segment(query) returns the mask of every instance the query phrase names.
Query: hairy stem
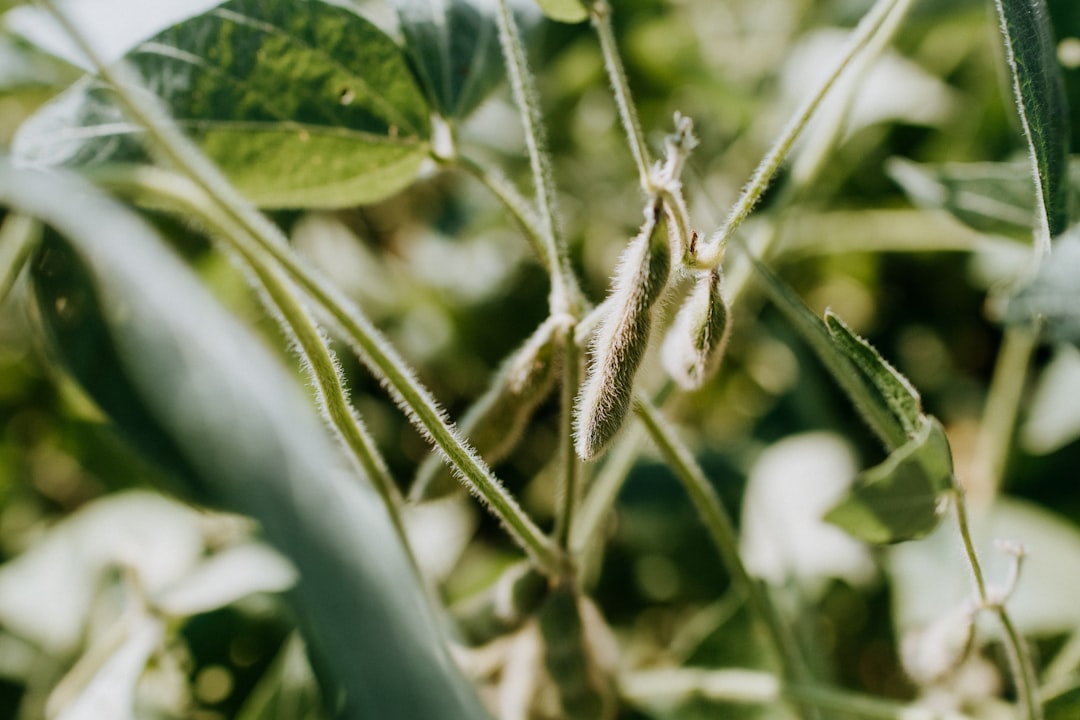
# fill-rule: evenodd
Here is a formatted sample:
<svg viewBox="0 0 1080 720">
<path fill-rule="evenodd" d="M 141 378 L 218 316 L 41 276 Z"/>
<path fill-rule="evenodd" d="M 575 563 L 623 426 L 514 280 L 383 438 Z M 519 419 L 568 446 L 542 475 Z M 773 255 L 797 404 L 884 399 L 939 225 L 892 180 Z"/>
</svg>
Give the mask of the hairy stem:
<svg viewBox="0 0 1080 720">
<path fill-rule="evenodd" d="M 554 535 L 557 544 L 564 549 L 569 549 L 571 536 L 578 506 L 580 501 L 580 487 L 581 465 L 574 448 L 573 429 L 575 400 L 578 390 L 580 376 L 581 352 L 574 340 L 575 324 L 571 322 L 566 325 L 563 344 L 564 351 L 560 417 L 560 445 L 559 450 L 562 482 Z"/>
<path fill-rule="evenodd" d="M 538 97 L 533 77 L 529 69 L 522 40 L 506 0 L 499 0 L 498 25 L 500 41 L 514 99 L 518 107 L 524 131 L 541 219 L 542 238 L 548 260 L 546 264 L 551 273 L 551 311 L 553 315 L 567 313 L 576 315 L 580 302 L 580 292 L 570 266 L 568 253 L 560 231 L 551 163 L 544 136 Z"/>
<path fill-rule="evenodd" d="M 607 0 L 598 0 L 590 6 L 590 16 L 598 37 L 606 71 L 612 87 L 618 110 L 639 175 L 639 179 L 642 189 L 649 195 L 654 194 L 650 177 L 651 160 L 628 84 L 624 67 L 616 43 L 611 21 L 611 8 Z"/>
<path fill-rule="evenodd" d="M 417 429 L 424 433 L 448 458 L 461 474 L 468 487 L 484 501 L 518 543 L 546 573 L 562 573 L 563 555 L 545 538 L 543 533 L 525 513 L 483 462 L 457 435 L 427 391 L 363 314 L 305 266 L 276 238 L 259 237 L 245 233 L 226 238 L 233 242 L 248 245 L 246 254 L 260 262 L 273 262 L 280 266 L 290 281 L 296 283 L 339 330 L 365 363 L 380 379 Z M 207 207 L 216 207 L 214 198 L 208 197 L 202 189 L 186 179 L 155 168 L 116 169 L 95 178 L 102 184 L 121 188 L 125 183 L 131 191 L 147 194 L 152 201 L 177 208 L 213 226 L 216 214 L 204 212 Z"/>
<path fill-rule="evenodd" d="M 723 224 L 711 237 L 699 257 L 696 264 L 703 268 L 714 268 L 722 258 L 722 251 L 727 242 L 751 213 L 765 191 L 771 183 L 794 144 L 830 90 L 858 54 L 882 28 L 894 10 L 902 2 L 907 3 L 911 0 L 878 0 L 874 7 L 861 20 L 847 46 L 841 60 L 821 86 L 795 113 L 757 167 L 748 183 L 727 216 Z"/>
<path fill-rule="evenodd" d="M 989 591 L 984 572 L 974 544 L 968 519 L 968 512 L 963 489 L 953 492 L 959 530 L 964 550 L 973 578 L 980 609 L 989 610 L 998 617 L 1004 630 L 1004 642 L 1020 706 L 1026 720 L 1042 720 L 1043 714 L 1041 703 L 1038 697 L 1036 675 L 1031 657 L 1024 640 L 1017 630 L 1005 606 L 1008 597 L 993 597 Z"/>
<path fill-rule="evenodd" d="M 751 576 L 741 558 L 735 527 L 713 486 L 686 446 L 681 442 L 655 407 L 640 397 L 635 399 L 634 409 L 660 451 L 686 490 L 699 513 L 731 577 L 733 585 L 746 599 L 781 664 L 785 677 L 794 681 L 808 680 L 808 673 L 795 639 L 761 584 Z"/>
</svg>

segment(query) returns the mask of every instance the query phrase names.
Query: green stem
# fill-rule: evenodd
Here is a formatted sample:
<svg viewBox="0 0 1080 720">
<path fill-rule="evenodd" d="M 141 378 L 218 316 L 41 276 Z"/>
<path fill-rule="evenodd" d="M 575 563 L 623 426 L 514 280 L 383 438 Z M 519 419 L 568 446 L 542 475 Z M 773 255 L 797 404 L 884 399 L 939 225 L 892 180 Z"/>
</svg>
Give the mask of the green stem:
<svg viewBox="0 0 1080 720">
<path fill-rule="evenodd" d="M 230 239 L 250 245 L 246 254 L 259 260 L 268 257 L 280 266 L 290 281 L 297 284 L 342 333 L 364 362 L 382 381 L 412 423 L 446 454 L 450 462 L 460 471 L 471 490 L 486 503 L 518 543 L 545 573 L 560 574 L 564 564 L 562 554 L 524 512 L 480 458 L 458 437 L 427 390 L 416 379 L 403 361 L 364 315 L 331 286 L 318 278 L 276 238 L 244 234 Z M 215 213 L 205 213 L 205 208 L 214 207 L 215 199 L 208 197 L 198 185 L 160 169 L 144 167 L 134 169 L 116 168 L 95 177 L 100 183 L 117 187 L 127 186 L 212 224 Z"/>
<path fill-rule="evenodd" d="M 968 520 L 968 512 L 963 489 L 959 488 L 953 495 L 960 534 L 965 554 L 974 579 L 980 609 L 989 610 L 997 616 L 1004 630 L 1004 642 L 1020 706 L 1025 714 L 1026 720 L 1043 720 L 1042 708 L 1037 692 L 1037 680 L 1032 660 L 1022 637 L 1017 630 L 1005 606 L 1007 598 L 991 598 L 979 558 L 975 548 Z"/>
<path fill-rule="evenodd" d="M 872 720 L 973 720 L 970 716 L 957 712 L 938 712 L 925 707 L 865 695 L 850 691 L 817 685 L 788 683 L 767 672 L 747 669 L 730 669 L 712 670 L 685 668 L 671 668 L 624 673 L 619 680 L 621 695 L 631 701 L 640 705 L 661 704 L 668 706 L 682 698 L 703 697 L 715 701 L 754 704 L 765 704 L 784 698 L 812 706 L 820 710 Z"/>
<path fill-rule="evenodd" d="M 751 178 L 720 228 L 713 234 L 699 258 L 697 264 L 704 268 L 714 268 L 722 258 L 722 249 L 750 214 L 772 181 L 796 141 L 830 90 L 853 60 L 886 23 L 891 14 L 901 0 L 878 0 L 874 7 L 865 15 L 856 28 L 841 60 L 818 90 L 798 109 L 755 170 Z"/>
<path fill-rule="evenodd" d="M 539 228 L 539 222 L 529 204 L 508 179 L 498 172 L 471 158 L 459 155 L 454 158 L 453 164 L 473 177 L 489 190 L 496 199 L 500 201 L 523 232 L 529 244 L 545 269 L 550 275 L 554 272 L 551 264 L 553 253 L 543 233 Z"/>
<path fill-rule="evenodd" d="M 660 451 L 691 498 L 692 503 L 699 513 L 731 577 L 734 587 L 745 597 L 777 656 L 786 678 L 793 681 L 805 681 L 808 675 L 795 639 L 761 584 L 751 576 L 741 558 L 734 524 L 724 508 L 716 491 L 688 449 L 669 428 L 667 422 L 649 402 L 637 396 L 634 403 L 634 409 Z"/>
<path fill-rule="evenodd" d="M 1004 332 L 981 420 L 973 457 L 972 489 L 979 501 L 978 505 L 985 507 L 989 505 L 1000 489 L 1012 440 L 1021 399 L 1028 373 L 1028 368 L 1037 344 L 1038 333 L 1020 326 L 1008 326 Z"/>
<path fill-rule="evenodd" d="M 574 449 L 573 432 L 575 398 L 578 391 L 581 361 L 579 348 L 574 341 L 575 327 L 574 323 L 568 323 L 564 331 L 563 346 L 564 350 L 560 420 L 560 461 L 562 482 L 559 509 L 556 515 L 555 540 L 558 545 L 565 550 L 569 549 L 571 536 L 578 506 L 580 502 L 580 486 L 581 464 Z"/>
<path fill-rule="evenodd" d="M 590 6 L 590 16 L 598 37 L 606 71 L 611 84 L 621 120 L 628 139 L 628 143 L 638 170 L 641 187 L 649 195 L 655 194 L 650 177 L 651 162 L 648 150 L 630 91 L 624 67 L 616 43 L 611 21 L 611 8 L 607 0 L 598 0 Z"/>
<path fill-rule="evenodd" d="M 518 107 L 524 131 L 541 219 L 542 236 L 551 274 L 551 311 L 553 315 L 568 313 L 576 315 L 580 302 L 580 292 L 570 266 L 568 253 L 560 232 L 551 162 L 544 137 L 538 98 L 533 77 L 529 69 L 521 37 L 506 0 L 499 0 L 498 25 L 500 41 L 514 99 Z"/>
<path fill-rule="evenodd" d="M 0 304 L 6 299 L 40 236 L 41 223 L 30 217 L 10 211 L 0 228 Z"/>
</svg>

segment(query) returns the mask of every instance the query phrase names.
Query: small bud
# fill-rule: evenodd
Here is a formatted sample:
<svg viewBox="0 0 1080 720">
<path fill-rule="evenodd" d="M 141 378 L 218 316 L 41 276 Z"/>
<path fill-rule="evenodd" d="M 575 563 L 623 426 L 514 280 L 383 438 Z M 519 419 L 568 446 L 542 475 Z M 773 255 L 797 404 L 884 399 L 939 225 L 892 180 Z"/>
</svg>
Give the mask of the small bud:
<svg viewBox="0 0 1080 720">
<path fill-rule="evenodd" d="M 615 275 L 609 312 L 602 322 L 592 343 L 592 356 L 587 378 L 577 398 L 575 424 L 576 452 L 585 461 L 595 457 L 620 428 L 630 406 L 635 375 L 648 345 L 651 325 L 651 308 L 666 287 L 671 267 L 671 250 L 660 205 L 656 203 L 647 210 L 646 220 L 637 236 L 624 251 Z"/>
<path fill-rule="evenodd" d="M 677 384 L 688 391 L 700 388 L 716 369 L 722 356 L 730 333 L 729 309 L 721 291 L 723 277 L 720 269 L 715 269 L 699 273 L 695 286 L 684 302 L 664 341 L 661 356 L 664 367 Z"/>
</svg>

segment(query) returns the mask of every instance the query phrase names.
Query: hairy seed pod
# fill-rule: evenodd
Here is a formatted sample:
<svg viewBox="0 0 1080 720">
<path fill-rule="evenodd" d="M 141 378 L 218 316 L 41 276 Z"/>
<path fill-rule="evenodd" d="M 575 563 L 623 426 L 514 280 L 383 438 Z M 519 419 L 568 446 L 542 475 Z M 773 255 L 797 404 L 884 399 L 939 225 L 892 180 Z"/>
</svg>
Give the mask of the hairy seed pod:
<svg viewBox="0 0 1080 720">
<path fill-rule="evenodd" d="M 458 425 L 484 460 L 492 465 L 504 459 L 513 451 L 537 408 L 550 394 L 559 375 L 563 332 L 557 318 L 548 318 L 498 369 L 487 391 L 468 410 Z M 432 453 L 419 467 L 410 495 L 412 500 L 432 499 L 445 494 L 460 486 L 440 453 Z"/>
<path fill-rule="evenodd" d="M 587 378 L 578 396 L 575 410 L 575 449 L 583 460 L 593 459 L 619 430 L 630 406 L 635 375 L 648 345 L 651 325 L 651 309 L 666 286 L 671 269 L 671 250 L 661 209 L 657 202 L 647 210 L 646 220 L 637 236 L 625 250 L 618 266 L 611 295 L 610 309 L 593 339 L 590 364 Z"/>
<path fill-rule="evenodd" d="M 694 287 L 684 302 L 664 341 L 661 352 L 662 363 L 673 380 L 683 389 L 692 390 L 700 388 L 716 369 L 723 354 L 730 331 L 729 308 L 722 294 L 723 277 L 720 268 L 699 273 Z"/>
</svg>

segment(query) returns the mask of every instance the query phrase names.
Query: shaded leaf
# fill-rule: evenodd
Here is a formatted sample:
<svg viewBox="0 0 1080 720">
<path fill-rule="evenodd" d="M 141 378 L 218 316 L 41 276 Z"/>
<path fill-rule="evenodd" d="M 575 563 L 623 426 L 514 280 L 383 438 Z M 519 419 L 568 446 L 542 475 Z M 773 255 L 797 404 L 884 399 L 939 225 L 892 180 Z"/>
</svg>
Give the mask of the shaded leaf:
<svg viewBox="0 0 1080 720">
<path fill-rule="evenodd" d="M 1080 345 L 1080 259 L 1080 226 L 1074 226 L 1055 241 L 1053 261 L 1042 263 L 1036 277 L 1009 299 L 1005 312 L 1005 322 L 1013 324 L 1029 324 L 1037 319 L 1041 319 L 1044 336 L 1052 340 Z"/>
<path fill-rule="evenodd" d="M 537 3 L 541 8 L 546 16 L 557 21 L 567 23 L 579 23 L 588 18 L 588 10 L 585 4 L 579 0 L 537 0 Z"/>
<path fill-rule="evenodd" d="M 435 109 L 447 118 L 464 118 L 480 104 L 505 76 L 497 24 L 498 7 L 496 0 L 392 0 L 406 41 L 406 49 Z M 533 6 L 527 2 L 510 2 L 520 27 L 534 24 L 527 11 Z"/>
<path fill-rule="evenodd" d="M 889 455 L 883 463 L 860 474 L 846 498 L 826 513 L 825 520 L 840 527 L 852 535 L 869 542 L 883 544 L 915 539 L 925 536 L 937 526 L 944 513 L 944 497 L 953 486 L 952 461 L 948 441 L 940 424 L 930 417 L 915 438 Z"/>
<path fill-rule="evenodd" d="M 294 379 L 245 327 L 233 320 L 141 221 L 67 176 L 14 170 L 0 163 L 0 202 L 45 220 L 71 241 L 71 249 L 49 242 L 34 272 L 40 312 L 60 355 L 91 396 L 108 411 L 117 398 L 135 397 L 145 412 L 143 421 L 156 425 L 171 445 L 198 490 L 218 506 L 258 518 L 266 539 L 291 559 L 303 579 L 290 594 L 311 649 L 327 673 L 320 678 L 339 718 L 484 718 L 474 691 L 449 657 L 440 629 L 380 498 L 348 468 Z M 101 351 L 114 353 L 115 367 L 101 366 L 96 359 Z M 122 432 L 133 432 L 129 418 L 117 417 Z"/>
<path fill-rule="evenodd" d="M 1080 716 L 1080 684 L 1044 701 L 1044 720 L 1073 720 Z"/>
<path fill-rule="evenodd" d="M 126 58 L 141 73 L 148 89 L 162 99 L 176 120 L 242 192 L 255 203 L 269 207 L 335 207 L 375 201 L 398 192 L 413 180 L 428 152 L 428 106 L 395 42 L 379 28 L 348 9 L 317 0 L 295 3 L 278 0 L 232 0 L 218 8 L 174 26 L 137 47 Z M 143 159 L 138 128 L 127 121 L 112 97 L 112 91 L 97 80 L 88 77 L 42 108 L 21 127 L 12 148 L 22 164 L 78 166 Z"/>
<path fill-rule="evenodd" d="M 1025 240 L 1030 239 L 1035 217 L 1035 191 L 1032 185 L 1030 169 L 1022 163 L 1013 162 L 1003 163 L 982 162 L 969 163 L 920 164 L 898 157 L 889 159 L 887 170 L 914 203 L 923 208 L 945 210 L 961 222 L 982 233 L 1001 235 Z M 1073 206 L 1080 202 L 1080 159 L 1073 157 L 1069 161 L 1065 189 Z"/>
<path fill-rule="evenodd" d="M 1065 230 L 1069 222 L 1067 169 L 1069 134 L 1069 117 L 1063 80 L 1057 59 L 1055 40 L 1044 0 L 995 0 L 1002 27 L 1017 102 L 1032 158 L 1041 213 L 1045 219 L 1045 228 L 1049 235 L 1036 241 L 1047 243 Z"/>
</svg>

